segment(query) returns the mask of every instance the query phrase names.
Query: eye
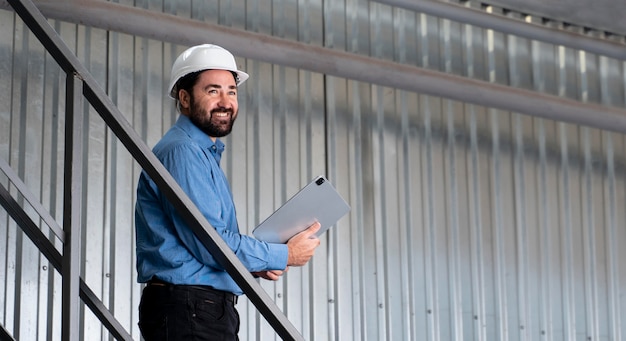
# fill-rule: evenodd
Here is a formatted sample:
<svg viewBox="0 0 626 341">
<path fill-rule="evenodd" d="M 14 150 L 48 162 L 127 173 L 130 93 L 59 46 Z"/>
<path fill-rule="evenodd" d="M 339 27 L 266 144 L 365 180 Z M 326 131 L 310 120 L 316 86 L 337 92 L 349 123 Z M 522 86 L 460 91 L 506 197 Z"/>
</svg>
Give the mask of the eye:
<svg viewBox="0 0 626 341">
<path fill-rule="evenodd" d="M 218 93 L 217 89 L 210 89 L 206 92 L 209 94 L 216 94 Z"/>
</svg>

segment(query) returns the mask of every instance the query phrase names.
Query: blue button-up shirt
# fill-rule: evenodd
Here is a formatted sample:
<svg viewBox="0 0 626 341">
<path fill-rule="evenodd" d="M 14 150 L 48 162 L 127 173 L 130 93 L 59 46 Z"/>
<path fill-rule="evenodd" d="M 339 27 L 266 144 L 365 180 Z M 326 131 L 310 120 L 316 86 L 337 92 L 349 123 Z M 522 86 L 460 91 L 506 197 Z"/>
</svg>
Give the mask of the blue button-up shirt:
<svg viewBox="0 0 626 341">
<path fill-rule="evenodd" d="M 288 254 L 287 245 L 266 243 L 239 233 L 234 204 L 228 182 L 219 164 L 225 145 L 218 139 L 214 142 L 191 122 L 187 116 L 180 115 L 176 123 L 155 146 L 153 151 L 157 157 L 249 271 L 282 270 L 286 268 Z M 226 271 L 216 261 L 159 189 L 144 171 L 141 175 L 138 183 L 135 216 L 138 282 L 143 283 L 154 277 L 175 284 L 208 285 L 218 289 L 241 295 L 242 291 Z"/>
</svg>

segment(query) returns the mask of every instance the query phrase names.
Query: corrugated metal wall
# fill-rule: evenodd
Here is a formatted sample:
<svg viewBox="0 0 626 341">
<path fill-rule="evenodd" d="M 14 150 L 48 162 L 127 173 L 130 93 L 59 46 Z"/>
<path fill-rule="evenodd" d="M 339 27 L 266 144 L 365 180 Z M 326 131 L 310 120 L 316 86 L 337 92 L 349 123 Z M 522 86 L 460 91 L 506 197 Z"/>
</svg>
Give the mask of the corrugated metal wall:
<svg viewBox="0 0 626 341">
<path fill-rule="evenodd" d="M 222 164 L 231 181 L 241 228 L 247 232 L 317 174 L 326 174 L 352 206 L 351 214 L 325 235 L 313 261 L 305 268 L 292 268 L 280 282 L 262 284 L 307 340 L 619 340 L 626 335 L 626 263 L 618 260 L 626 258 L 626 227 L 625 135 L 516 114 L 240 58 L 239 63 L 252 77 L 240 90 L 240 114 L 232 136 L 226 137 L 227 151 Z M 367 1 L 281 0 L 182 2 L 136 1 L 136 6 L 403 63 L 586 101 L 625 108 L 625 62 L 460 24 Z M 64 74 L 14 13 L 0 9 L 0 153 L 60 222 L 62 213 Z M 134 190 L 139 168 L 93 110 L 86 107 L 85 141 L 84 279 L 137 340 L 137 309 L 141 287 L 135 283 L 133 212 Z M 165 96 L 170 64 L 185 47 L 72 24 L 50 21 L 149 145 L 153 145 L 177 117 L 172 104 Z M 4 211 L 0 211 L 0 323 L 20 340 L 59 340 L 61 279 Z M 242 317 L 241 339 L 275 339 L 273 330 L 244 298 L 237 306 Z M 84 340 L 108 339 L 107 332 L 87 309 L 84 314 Z"/>
</svg>

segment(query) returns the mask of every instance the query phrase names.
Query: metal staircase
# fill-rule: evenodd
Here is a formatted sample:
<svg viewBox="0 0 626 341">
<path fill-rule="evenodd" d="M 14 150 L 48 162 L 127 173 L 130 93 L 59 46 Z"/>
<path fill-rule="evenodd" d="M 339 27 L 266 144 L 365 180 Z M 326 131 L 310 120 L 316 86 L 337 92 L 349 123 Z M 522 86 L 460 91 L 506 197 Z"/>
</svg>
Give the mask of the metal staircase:
<svg viewBox="0 0 626 341">
<path fill-rule="evenodd" d="M 61 335 L 63 340 L 80 340 L 80 298 L 116 339 L 127 340 L 133 339 L 80 276 L 81 254 L 81 223 L 82 202 L 75 198 L 81 198 L 83 181 L 81 174 L 83 163 L 82 129 L 83 125 L 83 100 L 87 100 L 139 164 L 150 176 L 186 220 L 197 236 L 242 289 L 250 300 L 283 340 L 303 340 L 302 336 L 224 242 L 133 129 L 113 102 L 49 24 L 31 0 L 7 0 L 13 8 L 66 74 L 65 143 L 64 166 L 63 227 L 59 225 L 39 202 L 5 160 L 0 158 L 0 169 L 19 193 L 35 210 L 39 217 L 63 244 L 63 253 L 59 252 L 6 187 L 0 184 L 0 203 L 16 223 L 62 276 L 62 326 Z M 4 326 L 0 326 L 0 340 L 14 340 Z"/>
</svg>

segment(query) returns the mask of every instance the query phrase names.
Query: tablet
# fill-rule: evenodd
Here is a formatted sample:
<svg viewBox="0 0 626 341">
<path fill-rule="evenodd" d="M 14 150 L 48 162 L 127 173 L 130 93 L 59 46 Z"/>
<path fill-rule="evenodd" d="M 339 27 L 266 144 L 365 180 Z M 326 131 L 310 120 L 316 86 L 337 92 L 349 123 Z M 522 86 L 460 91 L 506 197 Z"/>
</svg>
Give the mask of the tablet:
<svg viewBox="0 0 626 341">
<path fill-rule="evenodd" d="M 324 233 L 342 217 L 350 211 L 350 207 L 327 179 L 322 176 L 318 176 L 293 196 L 288 201 L 254 229 L 252 233 L 257 239 L 272 243 L 285 243 L 294 235 L 304 230 L 317 221 L 321 224 L 320 230 L 316 234 L 318 237 Z"/>
</svg>

